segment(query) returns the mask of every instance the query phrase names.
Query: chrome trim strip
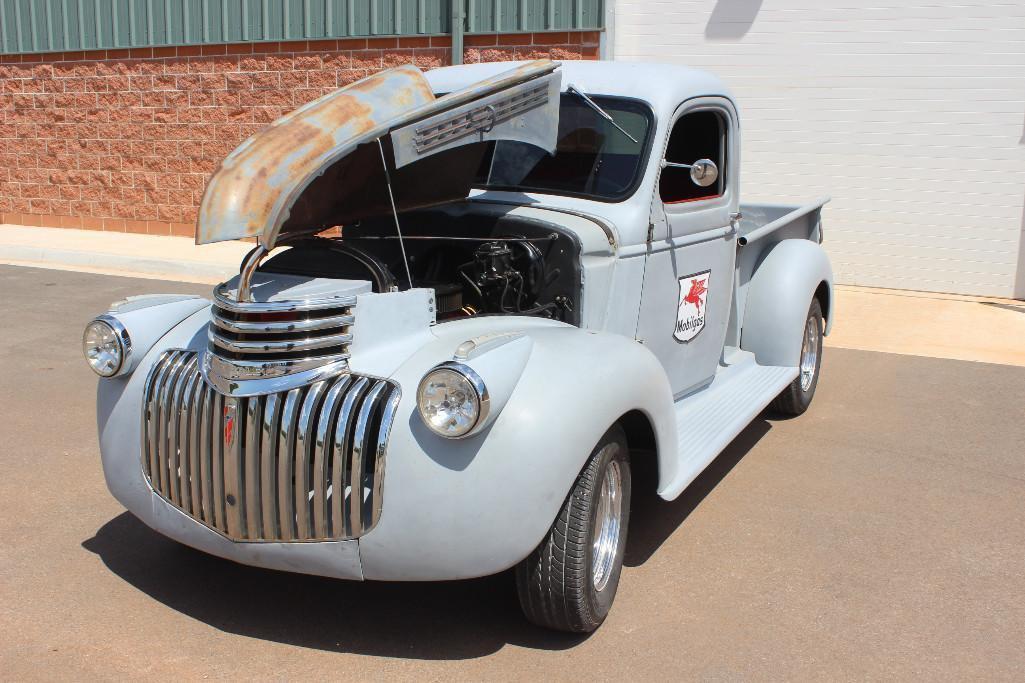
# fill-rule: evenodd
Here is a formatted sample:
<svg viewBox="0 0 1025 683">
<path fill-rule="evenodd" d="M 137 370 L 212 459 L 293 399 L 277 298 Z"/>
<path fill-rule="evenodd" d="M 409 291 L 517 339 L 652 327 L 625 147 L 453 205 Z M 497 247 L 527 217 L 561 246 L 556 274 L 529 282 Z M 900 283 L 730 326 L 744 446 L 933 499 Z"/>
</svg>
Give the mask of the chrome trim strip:
<svg viewBox="0 0 1025 683">
<path fill-rule="evenodd" d="M 234 321 L 220 317 L 214 308 L 211 318 L 213 324 L 226 331 L 243 334 L 271 334 L 322 330 L 340 327 L 351 326 L 354 322 L 354 316 L 349 314 L 303 320 L 298 320 L 282 322 L 262 322 Z"/>
<path fill-rule="evenodd" d="M 209 340 L 218 347 L 236 353 L 256 353 L 299 352 L 345 345 L 351 343 L 352 335 L 347 333 L 317 337 L 308 337 L 303 339 L 275 341 L 237 341 L 228 339 L 220 335 L 211 327 L 208 331 Z"/>
<path fill-rule="evenodd" d="M 314 298 L 308 299 L 271 302 L 237 302 L 228 296 L 229 291 L 223 283 L 214 288 L 213 293 L 214 301 L 216 306 L 235 313 L 257 313 L 310 311 L 334 308 L 342 308 L 355 306 L 356 296 L 341 296 L 319 299 Z"/>
<path fill-rule="evenodd" d="M 203 371 L 206 379 L 220 394 L 238 397 L 259 395 L 286 391 L 340 374 L 348 370 L 348 353 L 331 354 L 302 359 L 257 361 L 235 360 L 230 361 L 220 358 L 209 352 L 203 352 Z"/>
</svg>

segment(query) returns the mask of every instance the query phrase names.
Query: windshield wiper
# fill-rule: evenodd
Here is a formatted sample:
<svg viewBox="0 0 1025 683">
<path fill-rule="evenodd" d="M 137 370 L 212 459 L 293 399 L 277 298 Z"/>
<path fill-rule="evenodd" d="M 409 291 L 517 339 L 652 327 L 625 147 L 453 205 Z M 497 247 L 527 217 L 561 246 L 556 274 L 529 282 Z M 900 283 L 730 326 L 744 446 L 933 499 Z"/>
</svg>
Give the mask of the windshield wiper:
<svg viewBox="0 0 1025 683">
<path fill-rule="evenodd" d="M 609 114 L 589 97 L 572 84 L 567 84 L 567 91 L 578 95 L 590 107 L 597 113 L 623 134 L 635 143 L 639 144 L 639 141 L 635 138 L 616 122 L 610 114 Z"/>
</svg>

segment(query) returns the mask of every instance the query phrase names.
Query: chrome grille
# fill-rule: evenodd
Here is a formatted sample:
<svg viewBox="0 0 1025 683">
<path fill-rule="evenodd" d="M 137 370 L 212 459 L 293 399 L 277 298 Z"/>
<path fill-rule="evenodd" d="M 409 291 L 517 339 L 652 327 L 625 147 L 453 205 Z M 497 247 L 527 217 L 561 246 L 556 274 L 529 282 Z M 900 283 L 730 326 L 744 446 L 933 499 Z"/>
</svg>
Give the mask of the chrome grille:
<svg viewBox="0 0 1025 683">
<path fill-rule="evenodd" d="M 370 530 L 380 517 L 386 445 L 400 397 L 399 387 L 387 381 L 347 373 L 284 392 L 240 398 L 221 395 L 202 378 L 197 352 L 168 349 L 154 365 L 146 381 L 143 415 L 143 470 L 153 490 L 194 519 L 236 541 L 317 541 L 355 538 Z"/>
<path fill-rule="evenodd" d="M 218 376 L 230 379 L 241 379 L 284 375 L 331 363 L 343 363 L 349 356 L 349 345 L 352 339 L 354 297 L 335 297 L 317 300 L 266 302 L 236 302 L 224 284 L 215 289 L 208 335 L 212 366 Z"/>
</svg>

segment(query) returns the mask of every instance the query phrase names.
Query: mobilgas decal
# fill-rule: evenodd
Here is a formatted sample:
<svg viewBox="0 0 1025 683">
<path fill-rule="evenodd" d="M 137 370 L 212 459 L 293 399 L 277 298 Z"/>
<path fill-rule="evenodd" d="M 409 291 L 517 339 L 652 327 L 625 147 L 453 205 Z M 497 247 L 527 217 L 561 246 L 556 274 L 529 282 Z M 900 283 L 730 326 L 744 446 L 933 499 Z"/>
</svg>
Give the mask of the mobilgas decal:
<svg viewBox="0 0 1025 683">
<path fill-rule="evenodd" d="M 710 278 L 710 269 L 697 273 L 679 278 L 679 301 L 674 336 L 677 341 L 685 343 L 695 338 L 705 326 L 707 296 Z"/>
</svg>

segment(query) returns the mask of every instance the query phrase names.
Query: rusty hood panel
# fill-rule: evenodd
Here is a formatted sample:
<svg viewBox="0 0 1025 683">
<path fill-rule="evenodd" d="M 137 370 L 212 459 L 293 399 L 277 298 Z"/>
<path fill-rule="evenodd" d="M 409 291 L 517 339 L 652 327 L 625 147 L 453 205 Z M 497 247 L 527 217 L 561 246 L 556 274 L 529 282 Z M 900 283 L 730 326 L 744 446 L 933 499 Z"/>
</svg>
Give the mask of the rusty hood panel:
<svg viewBox="0 0 1025 683">
<path fill-rule="evenodd" d="M 270 249 L 281 233 L 315 232 L 390 210 L 383 164 L 387 164 L 399 210 L 432 205 L 466 197 L 483 153 L 483 146 L 468 143 L 494 139 L 519 139 L 554 151 L 558 122 L 558 75 L 555 62 L 538 59 L 461 90 L 436 98 L 420 70 L 411 64 L 383 71 L 322 97 L 282 117 L 248 139 L 226 157 L 210 179 L 202 198 L 197 225 L 197 245 L 253 236 Z M 503 108 L 494 104 L 504 91 L 512 93 L 506 101 L 521 102 L 528 87 L 534 95 L 546 88 L 556 96 L 524 114 L 499 120 Z M 396 169 L 395 155 L 402 159 Z"/>
</svg>

